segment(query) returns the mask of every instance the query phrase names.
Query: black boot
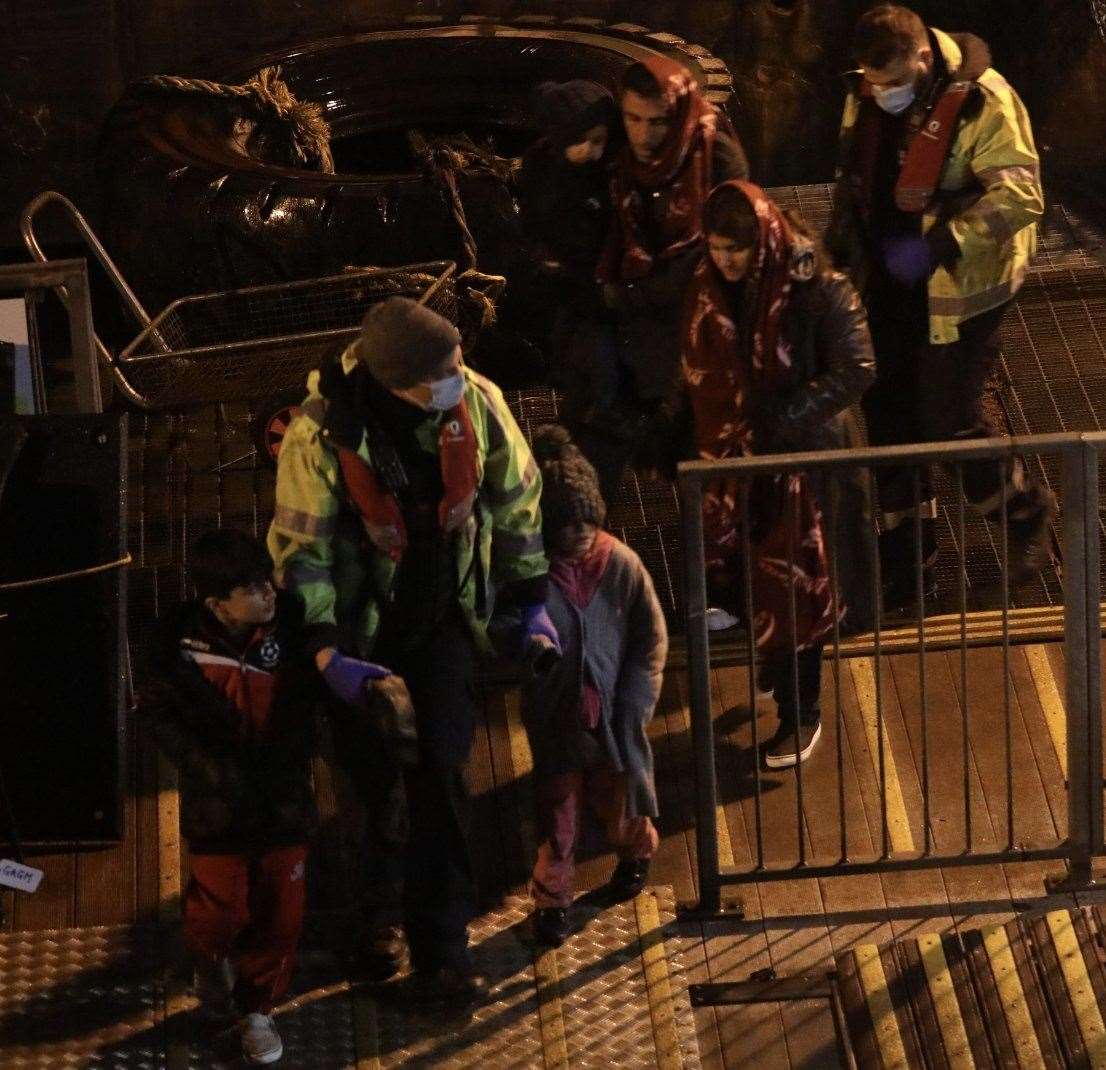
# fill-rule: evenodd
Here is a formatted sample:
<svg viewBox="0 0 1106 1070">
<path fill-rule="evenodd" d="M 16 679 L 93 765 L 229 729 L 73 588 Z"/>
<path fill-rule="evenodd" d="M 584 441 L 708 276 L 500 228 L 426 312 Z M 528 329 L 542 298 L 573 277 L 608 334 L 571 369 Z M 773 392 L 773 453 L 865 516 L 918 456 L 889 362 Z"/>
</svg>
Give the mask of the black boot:
<svg viewBox="0 0 1106 1070">
<path fill-rule="evenodd" d="M 650 867 L 650 859 L 622 859 L 617 864 L 610 879 L 601 891 L 601 898 L 606 902 L 613 904 L 630 900 L 640 893 L 646 886 Z"/>
<path fill-rule="evenodd" d="M 533 916 L 533 930 L 537 942 L 552 947 L 560 947 L 570 935 L 571 929 L 568 908 L 555 907 L 537 908 Z"/>
<path fill-rule="evenodd" d="M 1017 584 L 1040 572 L 1051 560 L 1051 527 L 1058 515 L 1057 499 L 1053 492 L 1041 484 L 1034 488 L 1035 505 L 1026 517 L 1009 517 L 1007 525 L 1009 573 L 1010 583 Z"/>
<path fill-rule="evenodd" d="M 417 966 L 409 981 L 407 992 L 415 1002 L 425 1004 L 448 1004 L 460 1009 L 465 1009 L 485 999 L 489 989 L 488 979 L 479 972 L 467 950 L 450 956 L 448 961 L 435 966 Z"/>
<path fill-rule="evenodd" d="M 367 927 L 354 948 L 353 969 L 368 981 L 384 982 L 396 975 L 402 969 L 404 954 L 404 940 L 402 930 L 398 925 L 381 924 Z"/>
<path fill-rule="evenodd" d="M 890 612 L 902 610 L 915 604 L 917 596 L 915 522 L 909 518 L 896 527 L 879 535 L 879 545 L 883 611 Z M 935 519 L 922 519 L 921 528 L 923 600 L 936 598 L 937 588 L 935 565 L 938 554 Z"/>
</svg>

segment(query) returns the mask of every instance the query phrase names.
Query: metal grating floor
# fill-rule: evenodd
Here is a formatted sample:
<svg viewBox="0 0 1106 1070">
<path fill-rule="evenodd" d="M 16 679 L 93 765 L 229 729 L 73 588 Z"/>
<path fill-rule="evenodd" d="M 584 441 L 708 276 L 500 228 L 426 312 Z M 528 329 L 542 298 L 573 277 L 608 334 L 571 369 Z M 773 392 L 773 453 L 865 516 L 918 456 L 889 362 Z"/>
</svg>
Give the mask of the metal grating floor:
<svg viewBox="0 0 1106 1070">
<path fill-rule="evenodd" d="M 489 1070 L 557 1065 L 585 1070 L 661 1065 L 697 1070 L 700 1060 L 683 954 L 688 940 L 675 936 L 673 895 L 670 888 L 653 888 L 634 901 L 603 911 L 576 906 L 589 923 L 555 951 L 534 948 L 529 933 L 530 899 L 512 897 L 471 926 L 474 954 L 493 986 L 489 1000 L 471 1016 L 412 1014 L 399 997 L 402 979 L 380 988 L 352 986 L 342 977 L 334 952 L 342 936 L 333 918 L 311 918 L 291 999 L 274 1013 L 286 1051 L 282 1064 L 302 1070 L 342 1070 L 366 1064 L 383 1068 L 422 1065 Z M 241 1065 L 236 1034 L 201 1025 L 193 1014 L 195 999 L 168 995 L 164 981 L 163 940 L 156 927 L 117 927 L 0 934 L 0 1062 L 6 1070 L 57 1070 L 62 1067 L 98 1066 L 118 1070 L 230 1070 Z"/>
</svg>

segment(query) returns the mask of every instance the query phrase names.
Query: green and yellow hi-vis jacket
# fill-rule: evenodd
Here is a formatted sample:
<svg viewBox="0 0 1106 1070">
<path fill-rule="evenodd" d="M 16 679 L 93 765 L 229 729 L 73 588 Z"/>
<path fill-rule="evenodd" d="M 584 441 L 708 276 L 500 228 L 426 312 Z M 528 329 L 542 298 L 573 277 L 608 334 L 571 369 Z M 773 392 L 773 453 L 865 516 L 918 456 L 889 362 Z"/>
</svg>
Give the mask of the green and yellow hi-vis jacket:
<svg viewBox="0 0 1106 1070">
<path fill-rule="evenodd" d="M 380 626 L 382 604 L 393 588 L 397 565 L 366 538 L 362 523 L 344 488 L 338 457 L 325 434 L 326 399 L 319 391 L 319 370 L 310 373 L 304 410 L 292 421 L 281 444 L 277 474 L 274 516 L 266 539 L 279 584 L 303 599 L 307 627 L 318 626 L 367 658 Z M 541 588 L 549 566 L 543 548 L 540 506 L 541 478 L 527 443 L 497 386 L 469 368 L 465 368 L 465 396 L 477 441 L 479 488 L 474 514 L 452 537 L 456 547 L 459 602 L 480 648 L 489 650 L 485 628 L 497 591 L 511 585 Z M 437 454 L 441 413 L 430 412 L 415 434 L 427 453 Z M 348 348 L 340 360 L 347 376 L 358 363 Z M 364 436 L 357 452 L 367 462 L 373 461 Z"/>
<path fill-rule="evenodd" d="M 957 340 L 959 323 L 1005 303 L 1019 290 L 1036 247 L 1036 223 L 1045 211 L 1038 155 L 1025 105 L 1002 75 L 988 66 L 973 79 L 981 96 L 978 107 L 964 111 L 941 174 L 937 195 L 922 217 L 922 233 L 939 224 L 946 225 L 961 254 L 951 267 L 938 266 L 928 281 L 930 343 L 943 344 Z M 825 239 L 840 267 L 848 266 L 857 284 L 862 284 L 864 271 L 858 231 L 860 221 L 851 200 L 845 166 L 860 109 L 860 97 L 855 85 L 847 95 L 841 127 L 842 165 L 838 167 L 833 216 Z M 929 28 L 954 79 L 966 61 L 958 39 L 986 49 L 978 39 L 953 37 L 933 27 Z"/>
</svg>

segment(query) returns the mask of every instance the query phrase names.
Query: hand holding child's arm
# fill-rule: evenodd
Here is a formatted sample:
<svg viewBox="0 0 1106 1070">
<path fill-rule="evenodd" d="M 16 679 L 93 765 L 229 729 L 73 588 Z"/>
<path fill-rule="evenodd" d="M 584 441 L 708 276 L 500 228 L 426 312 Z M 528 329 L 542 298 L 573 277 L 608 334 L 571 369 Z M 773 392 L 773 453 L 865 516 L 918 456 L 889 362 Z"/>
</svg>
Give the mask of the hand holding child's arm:
<svg viewBox="0 0 1106 1070">
<path fill-rule="evenodd" d="M 359 704 L 364 702 L 366 685 L 391 675 L 391 671 L 384 666 L 343 655 L 334 648 L 328 647 L 319 651 L 316 655 L 316 663 L 327 685 L 337 698 L 349 704 Z"/>
</svg>

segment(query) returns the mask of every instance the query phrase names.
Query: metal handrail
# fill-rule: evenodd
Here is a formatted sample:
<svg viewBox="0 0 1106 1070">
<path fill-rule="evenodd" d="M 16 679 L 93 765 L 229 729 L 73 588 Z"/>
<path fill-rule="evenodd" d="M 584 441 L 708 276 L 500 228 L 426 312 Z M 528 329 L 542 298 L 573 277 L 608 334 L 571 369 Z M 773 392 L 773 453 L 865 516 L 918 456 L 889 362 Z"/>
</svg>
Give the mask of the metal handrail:
<svg viewBox="0 0 1106 1070">
<path fill-rule="evenodd" d="M 57 203 L 83 238 L 108 276 L 131 313 L 144 328 L 150 324 L 151 318 L 131 288 L 84 216 L 72 201 L 58 191 L 48 190 L 38 194 L 25 206 L 20 216 L 20 231 L 27 249 L 36 260 L 45 263 L 49 261 L 38 240 L 34 230 L 34 221 L 39 212 L 49 203 Z"/>
<path fill-rule="evenodd" d="M 20 230 L 25 246 L 36 261 L 43 263 L 51 263 L 39 241 L 34 228 L 36 217 L 43 208 L 52 203 L 59 205 L 106 273 L 127 308 L 144 330 L 149 329 L 152 319 L 131 288 L 84 216 L 71 200 L 59 192 L 48 190 L 38 194 L 25 206 L 20 215 Z M 121 371 L 115 357 L 93 328 L 92 336 L 100 362 L 110 371 L 117 386 L 130 401 L 141 404 L 142 397 L 134 391 Z M 54 288 L 64 305 L 69 306 L 69 292 L 63 284 Z M 155 335 L 158 345 L 167 352 L 170 348 L 159 335 Z"/>
<path fill-rule="evenodd" d="M 722 888 L 741 883 L 1019 860 L 1057 858 L 1069 863 L 1068 887 L 1084 887 L 1089 883 L 1091 858 L 1103 852 L 1102 759 L 1100 560 L 1098 453 L 1106 450 L 1106 433 L 1069 433 L 743 457 L 681 463 L 678 478 L 683 515 L 684 575 L 689 702 L 695 774 L 699 912 L 708 915 L 731 913 L 722 903 Z M 965 773 L 965 847 L 955 852 L 935 850 L 930 831 L 927 710 L 924 657 L 929 647 L 921 586 L 920 534 L 915 534 L 918 668 L 922 757 L 923 842 L 920 851 L 889 843 L 880 674 L 883 640 L 877 607 L 874 641 L 874 693 L 877 723 L 881 838 L 872 861 L 849 858 L 843 804 L 839 860 L 806 859 L 801 763 L 795 770 L 798 860 L 770 862 L 763 847 L 770 830 L 761 825 L 759 755 L 756 761 L 756 847 L 751 867 L 720 866 L 717 813 L 718 795 L 711 694 L 703 508 L 704 495 L 719 479 L 749 485 L 754 477 L 817 470 L 832 474 L 847 469 L 877 470 L 884 465 L 923 465 L 938 462 L 957 467 L 960 511 L 961 650 L 967 647 L 963 582 L 965 565 L 963 464 L 1005 460 L 1018 454 L 1052 455 L 1062 460 L 1064 626 L 1068 812 L 1066 834 L 1051 844 L 1028 844 L 1015 840 L 1010 719 L 1009 647 L 1011 642 L 1005 496 L 1001 502 L 1002 625 L 1007 799 L 1006 842 L 996 849 L 979 850 L 971 831 L 970 777 Z M 961 655 L 961 703 L 966 741 L 970 714 L 966 691 L 966 663 Z M 754 704 L 755 642 L 749 632 L 750 704 Z M 751 551 L 746 514 L 741 547 L 747 562 Z M 833 647 L 837 678 L 841 653 L 836 629 Z M 836 593 L 836 551 L 829 562 Z M 871 578 L 879 591 L 878 553 Z M 841 729 L 841 701 L 837 698 L 838 736 Z M 839 754 L 839 796 L 844 784 Z M 753 715 L 753 746 L 757 746 L 756 719 Z M 919 493 L 915 479 L 915 512 Z M 751 587 L 746 563 L 746 588 Z"/>
</svg>

